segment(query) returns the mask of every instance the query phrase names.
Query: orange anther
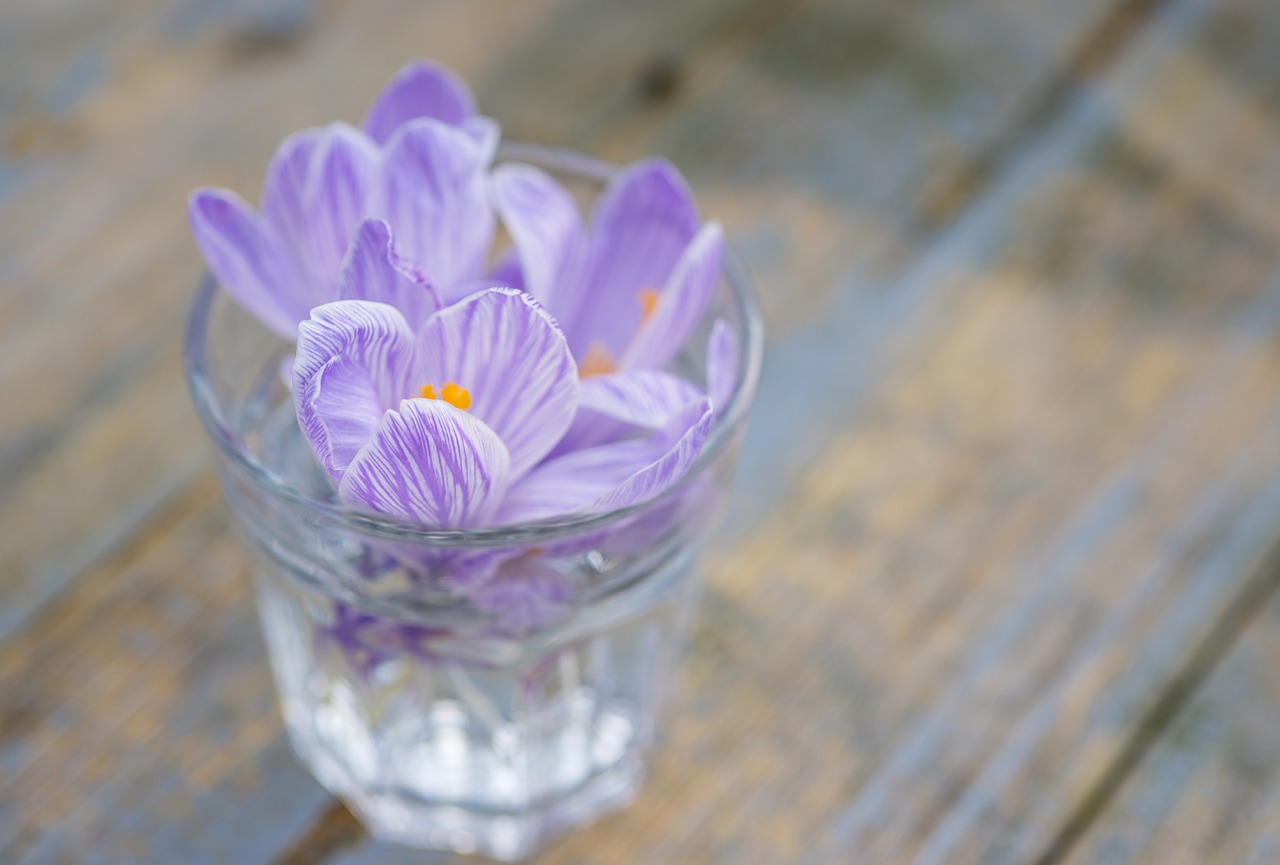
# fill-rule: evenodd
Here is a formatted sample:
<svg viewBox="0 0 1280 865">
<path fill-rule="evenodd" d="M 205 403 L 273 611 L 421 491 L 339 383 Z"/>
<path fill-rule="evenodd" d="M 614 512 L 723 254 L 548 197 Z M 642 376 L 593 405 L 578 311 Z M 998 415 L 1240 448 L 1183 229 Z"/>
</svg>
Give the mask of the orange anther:
<svg viewBox="0 0 1280 865">
<path fill-rule="evenodd" d="M 471 397 L 469 391 L 452 382 L 447 382 L 442 389 L 442 399 L 447 402 L 462 410 L 468 410 L 472 403 Z"/>
<path fill-rule="evenodd" d="M 617 362 L 607 348 L 600 341 L 596 341 L 591 343 L 579 365 L 579 377 L 584 378 L 612 373 L 617 370 Z"/>
<path fill-rule="evenodd" d="M 453 382 L 445 382 L 438 397 L 432 384 L 423 385 L 420 392 L 423 398 L 433 400 L 439 398 L 461 410 L 466 410 L 471 407 L 472 401 L 469 391 Z"/>
<path fill-rule="evenodd" d="M 650 288 L 643 288 L 638 291 L 638 298 L 642 308 L 642 313 L 641 324 L 646 323 L 651 319 L 655 312 L 659 303 L 660 295 L 656 289 Z"/>
</svg>

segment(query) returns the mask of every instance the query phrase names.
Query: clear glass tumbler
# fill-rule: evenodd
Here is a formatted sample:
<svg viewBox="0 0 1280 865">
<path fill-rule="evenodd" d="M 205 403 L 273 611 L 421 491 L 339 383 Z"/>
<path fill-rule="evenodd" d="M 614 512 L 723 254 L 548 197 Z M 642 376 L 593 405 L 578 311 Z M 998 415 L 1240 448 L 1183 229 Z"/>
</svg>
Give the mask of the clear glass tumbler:
<svg viewBox="0 0 1280 865">
<path fill-rule="evenodd" d="M 705 345 L 713 320 L 725 321 L 738 339 L 737 381 L 699 462 L 681 482 L 654 500 L 618 512 L 475 531 L 431 531 L 350 511 L 338 502 L 298 428 L 284 373 L 292 348 L 235 306 L 210 280 L 200 290 L 191 314 L 186 349 L 187 371 L 195 405 L 217 447 L 219 473 L 229 505 L 254 554 L 261 619 L 292 745 L 319 781 L 348 804 L 377 839 L 517 860 L 534 852 L 547 838 L 629 803 L 643 779 L 644 761 L 697 593 L 694 569 L 701 541 L 727 491 L 736 449 L 758 376 L 762 341 L 759 315 L 748 283 L 732 260 L 700 332 L 673 367 L 695 381 L 705 381 Z M 611 167 L 572 153 L 508 145 L 499 156 L 537 164 L 554 173 L 588 203 L 608 178 Z M 423 580 L 418 572 L 424 560 L 437 572 L 486 573 L 483 589 L 460 596 L 444 581 Z"/>
</svg>

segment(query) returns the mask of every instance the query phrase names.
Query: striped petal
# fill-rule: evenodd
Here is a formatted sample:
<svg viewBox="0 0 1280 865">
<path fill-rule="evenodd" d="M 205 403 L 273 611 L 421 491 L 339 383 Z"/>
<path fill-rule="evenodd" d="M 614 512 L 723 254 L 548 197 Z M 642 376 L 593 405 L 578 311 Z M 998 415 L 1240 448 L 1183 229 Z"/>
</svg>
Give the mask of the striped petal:
<svg viewBox="0 0 1280 865">
<path fill-rule="evenodd" d="M 458 298 L 453 289 L 483 275 L 496 221 L 488 201 L 485 175 L 486 159 L 483 147 L 464 131 L 430 119 L 418 119 L 401 128 L 387 145 L 383 183 L 383 206 L 380 214 L 395 230 L 400 254 L 427 273 L 446 304 Z"/>
<path fill-rule="evenodd" d="M 340 294 L 341 299 L 373 301 L 395 306 L 412 326 L 418 327 L 442 307 L 438 296 L 421 271 L 405 261 L 397 254 L 390 227 L 382 220 L 365 220 L 360 226 L 344 261 Z"/>
<path fill-rule="evenodd" d="M 649 440 L 634 439 L 574 451 L 547 461 L 514 484 L 496 517 L 500 525 L 510 525 L 590 512 L 595 503 L 661 456 Z"/>
<path fill-rule="evenodd" d="M 343 260 L 360 223 L 377 207 L 379 198 L 378 179 L 381 173 L 381 156 L 376 147 L 362 132 L 339 122 L 318 130 L 310 130 L 293 136 L 280 148 L 269 170 L 263 196 L 264 213 L 276 232 L 287 240 L 310 271 L 313 280 L 329 288 L 325 300 L 336 299 Z"/>
<path fill-rule="evenodd" d="M 472 412 L 499 435 L 510 451 L 512 475 L 521 476 L 546 455 L 567 430 L 575 412 L 578 385 L 577 370 L 562 334 L 553 320 L 529 295 L 507 288 L 492 288 L 445 309 L 429 320 L 419 333 L 422 383 L 439 387 L 450 381 L 469 391 Z"/>
<path fill-rule="evenodd" d="M 388 516 L 439 528 L 460 528 L 484 524 L 506 491 L 509 478 L 510 460 L 507 450 L 496 434 L 474 416 L 437 400 L 411 399 L 402 401 L 399 411 L 388 411 L 380 421 L 371 439 L 352 461 L 340 482 L 339 493 L 344 502 Z"/>
<path fill-rule="evenodd" d="M 627 425 L 655 430 L 663 428 L 680 410 L 703 395 L 697 387 L 682 377 L 659 370 L 640 370 L 636 371 L 589 377 L 581 381 L 579 396 L 580 410 L 621 421 Z"/>
<path fill-rule="evenodd" d="M 410 394 L 409 385 L 415 350 L 413 334 L 401 314 L 390 306 L 362 301 L 340 301 L 318 307 L 300 327 L 293 369 L 293 396 L 300 426 L 323 466 L 336 478 L 341 478 L 354 457 L 373 433 L 383 412 Z"/>
<path fill-rule="evenodd" d="M 622 438 L 639 430 L 657 430 L 663 428 L 684 407 L 703 396 L 699 388 L 682 377 L 659 370 L 637 370 L 583 378 L 580 383 L 578 411 L 570 428 L 556 449 L 557 454 Z"/>
<path fill-rule="evenodd" d="M 645 439 L 632 439 L 575 451 L 555 458 L 539 466 L 514 485 L 503 504 L 497 518 L 501 524 L 515 524 L 573 514 L 606 512 L 638 504 L 660 494 L 683 477 L 701 452 L 709 431 L 712 417 L 708 402 L 702 398 L 686 406 L 659 432 Z"/>
<path fill-rule="evenodd" d="M 709 401 L 703 400 L 689 405 L 669 426 L 668 430 L 657 438 L 668 442 L 676 430 L 684 429 L 662 456 L 631 476 L 596 502 L 591 509 L 602 511 L 616 510 L 644 502 L 660 494 L 684 477 L 699 456 L 708 436 L 713 417 Z"/>
<path fill-rule="evenodd" d="M 298 253 L 308 250 L 311 243 L 309 226 L 311 174 L 312 158 L 326 133 L 325 129 L 313 128 L 300 131 L 286 138 L 276 150 L 266 172 L 261 199 L 262 214 L 283 242 Z M 302 267 L 310 273 L 310 265 L 304 263 Z"/>
<path fill-rule="evenodd" d="M 512 237 L 523 277 L 525 289 L 562 321 L 572 311 L 560 308 L 556 292 L 578 276 L 575 271 L 583 251 L 583 226 L 577 205 L 568 191 L 546 172 L 532 166 L 512 163 L 500 166 L 493 172 L 492 181 L 496 207 L 504 225 Z"/>
</svg>

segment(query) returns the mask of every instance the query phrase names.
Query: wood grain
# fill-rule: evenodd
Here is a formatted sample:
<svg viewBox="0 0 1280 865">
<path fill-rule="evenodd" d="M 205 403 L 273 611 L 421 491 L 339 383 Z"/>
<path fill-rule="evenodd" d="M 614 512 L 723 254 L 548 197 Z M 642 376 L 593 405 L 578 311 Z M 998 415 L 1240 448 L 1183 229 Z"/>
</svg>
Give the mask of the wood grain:
<svg viewBox="0 0 1280 865">
<path fill-rule="evenodd" d="M 1065 861 L 1073 865 L 1111 865 L 1117 863 L 1176 865 L 1207 863 L 1262 865 L 1280 860 L 1280 830 L 1275 817 L 1280 806 L 1280 738 L 1275 721 L 1280 702 L 1275 671 L 1280 654 L 1280 606 L 1275 601 L 1253 608 L 1258 619 L 1161 737 L 1134 777 L 1127 779 L 1112 806 L 1094 824 Z"/>
<path fill-rule="evenodd" d="M 1238 638 L 1240 601 L 1271 590 L 1258 570 L 1280 527 L 1279 227 L 1271 206 L 1280 176 L 1273 42 L 1280 15 L 1246 2 L 818 0 L 439 2 L 194 3 L 15 0 L 0 11 L 0 229 L 0 399 L 0 475 L 0 861 L 409 863 L 422 857 L 369 842 L 291 758 L 282 739 L 240 552 L 210 478 L 177 363 L 181 318 L 200 269 L 181 217 L 184 194 L 198 183 L 230 184 L 251 197 L 274 143 L 295 127 L 358 114 L 401 61 L 429 54 L 460 69 L 511 137 L 576 146 L 619 161 L 659 152 L 680 164 L 758 277 L 771 333 L 770 356 L 730 523 L 711 559 L 709 596 L 674 717 L 637 806 L 554 846 L 544 862 L 1054 862 L 1103 850 L 1111 861 L 1158 861 L 1171 842 L 1149 819 L 1172 746 L 1137 747 L 1170 727 L 1188 671 L 1211 675 L 1207 711 L 1221 715 L 1214 688 L 1237 694 L 1276 656 L 1264 622 Z M 1272 780 L 1237 771 L 1218 723 L 1200 737 L 1199 766 L 1255 814 L 1223 831 L 1193 798 L 1187 849 L 1258 856 Z M 1236 641 L 1254 661 L 1213 673 L 1204 648 Z"/>
</svg>

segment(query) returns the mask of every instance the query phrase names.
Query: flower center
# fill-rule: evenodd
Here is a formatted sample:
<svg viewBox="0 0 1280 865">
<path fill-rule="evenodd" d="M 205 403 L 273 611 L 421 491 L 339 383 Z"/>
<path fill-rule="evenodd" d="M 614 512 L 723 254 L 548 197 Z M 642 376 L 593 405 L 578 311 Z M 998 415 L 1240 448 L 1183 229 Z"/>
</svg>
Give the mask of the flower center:
<svg viewBox="0 0 1280 865">
<path fill-rule="evenodd" d="M 438 397 L 432 384 L 423 385 L 421 389 L 421 396 L 426 399 L 440 399 L 462 410 L 466 410 L 471 407 L 472 401 L 469 391 L 453 382 L 445 382 Z"/>
</svg>

